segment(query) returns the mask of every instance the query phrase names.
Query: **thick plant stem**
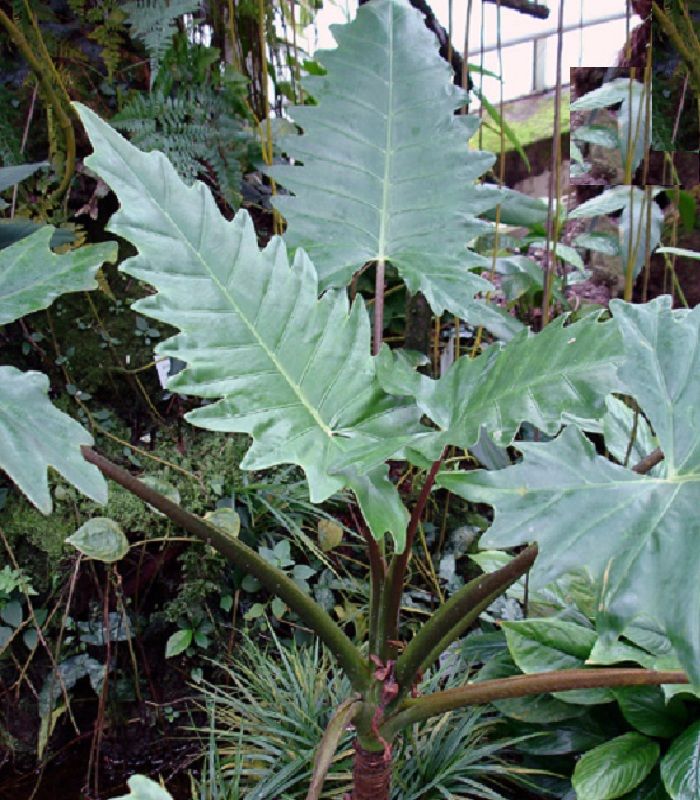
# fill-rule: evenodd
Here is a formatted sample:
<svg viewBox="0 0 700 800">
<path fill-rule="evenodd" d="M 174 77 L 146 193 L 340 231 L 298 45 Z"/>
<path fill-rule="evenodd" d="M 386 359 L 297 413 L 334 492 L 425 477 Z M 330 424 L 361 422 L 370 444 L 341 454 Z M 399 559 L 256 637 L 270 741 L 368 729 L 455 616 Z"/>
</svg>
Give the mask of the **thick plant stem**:
<svg viewBox="0 0 700 800">
<path fill-rule="evenodd" d="M 429 666 L 455 640 L 472 624 L 484 607 L 506 591 L 508 587 L 529 570 L 536 558 L 538 550 L 535 544 L 529 546 L 505 566 L 493 572 L 479 576 L 458 591 L 436 611 L 428 622 L 424 624 L 397 661 L 394 674 L 401 690 L 397 701 L 410 689 L 419 672 Z"/>
<path fill-rule="evenodd" d="M 353 792 L 350 800 L 388 800 L 390 791 L 392 764 L 391 751 L 366 751 L 356 739 L 355 746 L 355 754 L 353 770 Z"/>
<path fill-rule="evenodd" d="M 380 630 L 380 645 L 383 650 L 382 656 L 385 660 L 387 653 L 387 642 L 396 640 L 398 635 L 399 611 L 406 569 L 411 552 L 414 538 L 426 504 L 440 468 L 444 457 L 444 452 L 439 459 L 433 463 L 412 513 L 407 530 L 404 550 L 392 557 L 385 581 Z"/>
<path fill-rule="evenodd" d="M 489 680 L 439 692 L 416 699 L 405 700 L 402 709 L 395 714 L 386 718 L 380 729 L 380 734 L 386 738 L 392 737 L 407 726 L 464 706 L 489 703 L 494 700 L 521 697 L 537 694 L 591 688 L 672 684 L 688 684 L 688 678 L 681 670 L 657 671 L 639 668 L 593 668 L 555 671 Z"/>
<path fill-rule="evenodd" d="M 237 539 L 226 534 L 144 484 L 128 472 L 97 453 L 89 447 L 83 446 L 82 451 L 84 459 L 96 466 L 102 473 L 163 513 L 176 524 L 216 549 L 230 561 L 245 569 L 282 600 L 319 636 L 336 658 L 347 675 L 354 689 L 361 692 L 369 685 L 369 666 L 358 650 L 320 605 L 298 587 L 285 573 L 269 564 L 259 554 Z"/>
</svg>

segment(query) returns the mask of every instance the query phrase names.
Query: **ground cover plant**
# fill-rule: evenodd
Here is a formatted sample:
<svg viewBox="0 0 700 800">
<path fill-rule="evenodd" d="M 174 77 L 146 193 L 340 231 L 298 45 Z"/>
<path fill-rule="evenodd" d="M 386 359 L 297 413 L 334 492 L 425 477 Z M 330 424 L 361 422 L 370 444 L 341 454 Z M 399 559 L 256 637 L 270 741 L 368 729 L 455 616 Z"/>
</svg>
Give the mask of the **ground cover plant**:
<svg viewBox="0 0 700 800">
<path fill-rule="evenodd" d="M 133 309 L 180 331 L 156 350 L 187 365 L 167 383 L 170 390 L 206 401 L 186 416 L 192 424 L 214 431 L 248 433 L 253 440 L 241 466 L 248 470 L 295 463 L 306 475 L 311 502 L 321 503 L 343 488 L 352 492 L 362 513 L 371 590 L 366 641 L 354 641 L 296 581 L 223 527 L 194 515 L 92 449 L 84 431 L 38 449 L 22 390 L 46 396 L 46 383 L 33 372 L 1 387 L 16 392 L 2 419 L 3 468 L 36 503 L 49 508 L 46 466 L 54 466 L 98 499 L 105 496 L 98 470 L 224 554 L 285 602 L 329 649 L 353 689 L 350 698 L 336 709 L 317 754 L 309 798 L 319 797 L 325 771 L 348 724 L 354 725 L 353 800 L 389 797 L 393 758 L 405 729 L 468 705 L 554 693 L 558 702 L 585 706 L 609 688 L 698 683 L 700 650 L 696 542 L 700 443 L 696 422 L 699 390 L 698 310 L 675 310 L 664 296 L 641 306 L 615 300 L 609 317 L 559 318 L 534 335 L 479 297 L 493 288 L 482 274 L 491 262 L 464 245 L 492 228 L 476 218 L 506 197 L 499 189 L 474 183 L 494 161 L 492 155 L 463 149 L 478 122 L 452 113 L 464 103 L 419 16 L 404 0 L 371 0 L 350 25 L 336 30 L 339 48 L 320 57 L 326 72 L 309 84 L 318 105 L 293 109 L 303 133 L 281 144 L 299 164 L 272 168 L 273 179 L 295 193 L 275 200 L 288 225 L 284 240 L 276 237 L 261 251 L 246 211 L 226 221 L 203 184 L 186 185 L 162 153 L 142 153 L 85 106 L 77 107 L 94 149 L 87 165 L 116 193 L 120 206 L 108 228 L 137 249 L 120 270 L 153 288 Z M 526 572 L 533 591 L 584 565 L 596 587 L 594 623 L 575 631 L 547 619 L 519 657 L 512 632 L 507 643 L 522 673 L 419 694 L 420 675 Z M 399 620 L 407 566 L 428 497 L 436 486 L 495 509 L 495 521 L 481 542 L 491 548 L 519 548 L 514 558 L 458 589 L 407 642 Z M 464 355 L 437 381 L 420 372 L 421 357 L 382 345 L 384 285 L 392 271 L 413 292 L 422 292 L 436 315 L 448 312 L 495 330 L 511 324 L 509 344 L 492 343 L 477 356 Z M 4 250 L 1 291 L 10 319 L 47 304 L 62 285 L 39 269 L 49 254 L 49 231 Z M 612 786 L 593 786 L 597 773 L 577 777 L 580 796 L 613 798 L 638 790 L 659 759 L 654 741 L 635 754 L 626 739 Z M 685 754 L 697 751 L 700 733 L 692 724 L 661 758 L 659 796 L 692 797 L 697 788 Z M 129 546 L 117 526 L 85 526 L 72 542 L 88 556 L 114 561 Z M 486 432 L 499 447 L 517 446 L 524 459 L 502 469 L 468 470 L 465 455 Z M 387 462 L 407 462 L 425 475 L 416 503 L 408 510 Z M 628 648 L 642 619 L 670 643 L 658 657 L 632 658 Z M 373 327 L 361 298 L 349 301 L 346 287 L 363 267 L 374 273 Z M 83 248 L 69 263 L 90 277 L 110 251 Z M 629 409 L 615 429 L 602 424 L 611 392 Z M 608 660 L 641 666 L 587 666 L 586 660 L 595 647 L 627 656 Z M 541 442 L 516 439 L 523 421 L 535 427 Z"/>
</svg>

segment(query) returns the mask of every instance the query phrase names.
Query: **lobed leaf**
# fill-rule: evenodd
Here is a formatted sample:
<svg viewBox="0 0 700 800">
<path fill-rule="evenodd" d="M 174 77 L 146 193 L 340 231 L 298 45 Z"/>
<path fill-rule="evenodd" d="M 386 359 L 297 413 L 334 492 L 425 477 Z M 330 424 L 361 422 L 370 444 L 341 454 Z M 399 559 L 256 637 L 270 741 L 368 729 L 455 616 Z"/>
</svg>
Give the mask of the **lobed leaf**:
<svg viewBox="0 0 700 800">
<path fill-rule="evenodd" d="M 585 418 L 597 418 L 603 415 L 605 393 L 617 387 L 616 371 L 622 358 L 622 345 L 617 328 L 613 323 L 599 323 L 597 317 L 590 316 L 565 327 L 562 316 L 536 335 L 524 331 L 506 345 L 494 345 L 477 358 L 460 357 L 440 380 L 433 380 L 417 372 L 402 358 L 384 346 L 379 356 L 379 378 L 386 390 L 395 394 L 414 395 L 422 411 L 438 425 L 440 443 L 469 448 L 477 442 L 482 426 L 492 434 L 496 444 L 504 446 L 510 444 L 523 421 L 528 421 L 547 434 L 554 435 L 560 427 L 565 414 Z"/>
<path fill-rule="evenodd" d="M 189 422 L 211 430 L 249 433 L 254 440 L 241 465 L 256 470 L 284 463 L 298 464 L 306 473 L 312 502 L 320 502 L 345 486 L 355 488 L 375 537 L 390 530 L 401 548 L 407 515 L 394 486 L 386 482 L 384 462 L 421 433 L 418 410 L 411 402 L 397 403 L 380 388 L 370 352 L 370 322 L 361 302 L 349 307 L 345 291 L 328 291 L 319 299 L 315 267 L 301 250 L 290 267 L 284 243 L 276 236 L 263 251 L 259 250 L 250 216 L 243 210 L 230 223 L 222 217 L 204 184 L 185 185 L 162 153 L 141 153 L 87 108 L 77 106 L 96 152 L 86 162 L 116 193 L 122 205 L 108 228 L 133 243 L 139 254 L 123 263 L 119 269 L 154 286 L 156 293 L 134 304 L 134 310 L 179 328 L 181 333 L 158 345 L 156 353 L 186 361 L 187 367 L 169 380 L 168 387 L 175 391 L 216 401 L 188 413 Z"/>
<path fill-rule="evenodd" d="M 474 294 L 493 288 L 487 281 L 471 273 L 469 269 L 487 266 L 488 261 L 468 249 L 466 242 L 491 229 L 475 215 L 496 205 L 500 196 L 498 190 L 473 184 L 495 162 L 492 154 L 467 150 L 467 142 L 479 125 L 477 117 L 455 116 L 454 110 L 467 104 L 467 93 L 454 85 L 450 68 L 438 53 L 434 36 L 426 29 L 422 15 L 405 0 L 376 0 L 360 7 L 353 23 L 332 28 L 339 47 L 317 54 L 328 74 L 307 79 L 304 83 L 319 105 L 294 107 L 290 113 L 304 134 L 281 139 L 282 150 L 304 165 L 274 165 L 268 172 L 296 196 L 276 195 L 272 202 L 288 221 L 286 238 L 292 248 L 303 247 L 317 266 L 320 289 L 345 286 L 364 263 L 383 260 L 393 263 L 412 294 L 421 290 L 437 315 L 446 309 L 468 320 L 475 305 Z"/>
<path fill-rule="evenodd" d="M 48 307 L 60 294 L 97 288 L 95 276 L 101 264 L 107 261 L 114 263 L 117 255 L 117 244 L 112 242 L 82 247 L 60 255 L 53 252 L 49 246 L 56 230 L 50 226 L 44 226 L 26 238 L 7 247 L 0 251 L 0 325 L 9 323 L 25 315 Z"/>
<path fill-rule="evenodd" d="M 49 381 L 45 375 L 32 371 L 24 373 L 12 367 L 2 365 L 0 372 L 0 466 L 39 510 L 46 514 L 52 511 L 52 502 L 47 479 L 47 467 L 52 467 L 87 496 L 100 503 L 107 501 L 107 485 L 98 470 L 83 459 L 80 449 L 81 445 L 93 445 L 93 440 L 89 433 L 71 417 L 55 408 L 48 399 Z"/>
<path fill-rule="evenodd" d="M 700 556 L 700 520 L 697 514 L 700 498 L 700 309 L 672 310 L 670 297 L 662 297 L 642 306 L 613 301 L 610 306 L 621 332 L 626 356 L 618 375 L 624 391 L 635 399 L 650 422 L 665 458 L 656 474 L 641 475 L 598 456 L 591 442 L 574 427 L 569 427 L 554 441 L 544 444 L 520 443 L 524 461 L 499 472 L 443 473 L 438 483 L 469 499 L 494 504 L 497 516 L 482 543 L 488 547 L 505 547 L 536 540 L 542 546 L 532 574 L 533 585 L 544 585 L 568 570 L 585 566 L 603 583 L 597 625 L 606 637 L 618 635 L 638 616 L 656 621 L 670 640 L 693 683 L 700 684 Z"/>
</svg>

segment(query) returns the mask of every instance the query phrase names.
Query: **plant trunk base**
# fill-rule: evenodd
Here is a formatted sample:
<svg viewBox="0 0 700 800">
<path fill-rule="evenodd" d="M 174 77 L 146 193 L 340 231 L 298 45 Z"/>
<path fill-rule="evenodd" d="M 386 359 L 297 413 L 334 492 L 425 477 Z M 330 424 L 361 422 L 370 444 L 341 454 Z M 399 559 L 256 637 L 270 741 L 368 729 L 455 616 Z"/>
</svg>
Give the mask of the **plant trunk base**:
<svg viewBox="0 0 700 800">
<path fill-rule="evenodd" d="M 364 750 L 356 740 L 355 745 L 355 755 L 353 771 L 353 792 L 350 800 L 389 800 L 392 765 L 391 753 L 386 754 L 382 751 L 378 752 Z"/>
</svg>

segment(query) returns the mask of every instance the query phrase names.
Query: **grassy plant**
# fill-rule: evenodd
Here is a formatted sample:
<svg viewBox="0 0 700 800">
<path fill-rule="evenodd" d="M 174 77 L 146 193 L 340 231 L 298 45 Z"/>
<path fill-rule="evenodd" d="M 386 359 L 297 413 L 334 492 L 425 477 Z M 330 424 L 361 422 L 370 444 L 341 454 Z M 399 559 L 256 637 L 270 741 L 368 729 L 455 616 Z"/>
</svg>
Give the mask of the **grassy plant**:
<svg viewBox="0 0 700 800">
<path fill-rule="evenodd" d="M 234 662 L 221 666 L 229 681 L 225 684 L 206 683 L 204 693 L 212 724 L 204 733 L 206 753 L 201 779 L 196 782 L 196 797 L 203 800 L 234 799 L 261 800 L 274 797 L 303 800 L 311 779 L 314 756 L 333 710 L 352 695 L 352 687 L 317 641 L 313 646 L 284 645 L 273 635 L 268 649 L 262 649 L 257 641 L 245 638 Z M 464 708 L 445 716 L 414 725 L 395 752 L 393 800 L 428 800 L 440 798 L 481 798 L 499 800 L 503 796 L 498 788 L 519 781 L 517 770 L 505 762 L 504 753 L 516 739 L 500 735 L 498 719 L 483 709 Z M 352 729 L 344 732 L 329 771 L 322 797 L 328 800 L 342 797 L 351 790 Z M 468 665 L 456 656 L 428 675 L 420 688 L 425 692 L 460 686 L 469 674 Z"/>
</svg>

